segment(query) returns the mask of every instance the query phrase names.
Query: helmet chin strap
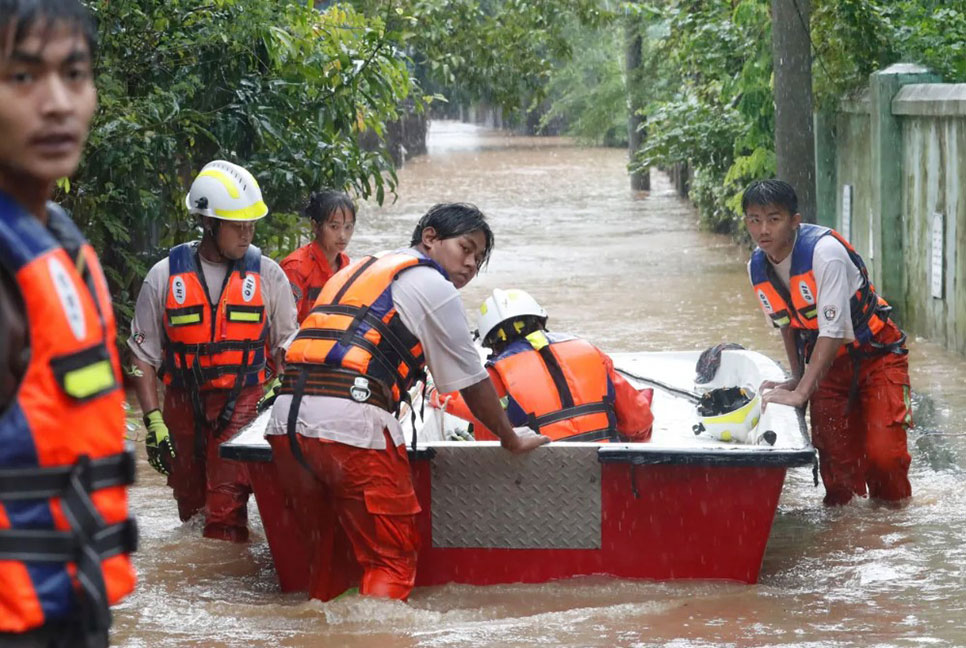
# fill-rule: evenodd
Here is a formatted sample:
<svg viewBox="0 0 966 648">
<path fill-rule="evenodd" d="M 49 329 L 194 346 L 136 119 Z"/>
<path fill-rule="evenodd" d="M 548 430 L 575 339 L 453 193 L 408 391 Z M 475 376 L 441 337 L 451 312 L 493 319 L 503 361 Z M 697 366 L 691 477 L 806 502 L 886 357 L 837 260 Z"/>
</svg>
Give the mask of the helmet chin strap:
<svg viewBox="0 0 966 648">
<path fill-rule="evenodd" d="M 217 263 L 232 262 L 233 260 L 224 254 L 217 244 L 217 235 L 220 224 L 217 219 L 209 217 L 203 217 L 202 223 L 203 235 L 200 247 L 200 253 L 208 262 Z"/>
</svg>

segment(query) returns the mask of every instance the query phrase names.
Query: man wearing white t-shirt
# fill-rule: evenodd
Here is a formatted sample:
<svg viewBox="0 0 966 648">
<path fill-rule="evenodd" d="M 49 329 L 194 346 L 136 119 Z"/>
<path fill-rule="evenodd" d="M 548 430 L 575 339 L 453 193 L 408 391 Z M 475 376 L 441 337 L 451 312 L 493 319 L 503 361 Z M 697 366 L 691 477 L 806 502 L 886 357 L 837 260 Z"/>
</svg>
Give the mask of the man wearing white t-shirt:
<svg viewBox="0 0 966 648">
<path fill-rule="evenodd" d="M 810 404 L 813 442 L 818 450 L 827 506 L 845 504 L 857 494 L 895 503 L 912 495 L 908 475 L 910 460 L 906 444 L 906 430 L 911 424 L 907 349 L 903 332 L 888 318 L 892 307 L 875 293 L 863 261 L 847 241 L 832 229 L 802 223 L 793 187 L 779 179 L 753 182 L 744 192 L 742 205 L 749 233 L 758 245 L 749 263 L 749 275 L 762 309 L 781 332 L 793 377 L 784 383 L 764 382 L 762 400 L 799 407 Z"/>
<path fill-rule="evenodd" d="M 294 505 L 311 548 L 309 594 L 325 601 L 341 593 L 353 578 L 332 561 L 335 518 L 363 572 L 359 591 L 365 595 L 406 599 L 413 587 L 418 543 L 414 517 L 420 510 L 413 488 L 403 435 L 396 413 L 427 365 L 439 390 L 460 392 L 476 416 L 495 431 L 505 449 L 515 453 L 526 452 L 550 440 L 525 428 L 512 428 L 471 338 L 458 290 L 473 279 L 490 254 L 494 237 L 481 212 L 469 204 L 435 205 L 416 225 L 410 248 L 363 258 L 332 276 L 288 349 L 282 387 L 266 432 L 282 484 Z"/>
</svg>

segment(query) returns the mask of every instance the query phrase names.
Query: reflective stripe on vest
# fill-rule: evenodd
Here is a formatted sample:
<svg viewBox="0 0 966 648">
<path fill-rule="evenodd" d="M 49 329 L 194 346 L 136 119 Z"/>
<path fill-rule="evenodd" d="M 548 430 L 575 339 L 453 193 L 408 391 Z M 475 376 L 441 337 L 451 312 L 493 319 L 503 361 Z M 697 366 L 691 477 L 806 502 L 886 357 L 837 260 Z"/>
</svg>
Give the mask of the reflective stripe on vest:
<svg viewBox="0 0 966 648">
<path fill-rule="evenodd" d="M 321 364 L 353 371 L 380 382 L 389 390 L 396 408 L 425 370 L 425 361 L 421 343 L 402 323 L 394 306 L 391 289 L 393 280 L 403 271 L 419 266 L 432 267 L 446 276 L 446 272 L 431 259 L 406 253 L 396 252 L 362 258 L 337 273 L 325 284 L 317 304 L 302 324 L 286 355 L 286 365 Z"/>
<path fill-rule="evenodd" d="M 594 346 L 584 340 L 564 337 L 538 331 L 521 340 L 513 341 L 498 357 L 486 363 L 496 371 L 507 390 L 507 414 L 514 426 L 527 425 L 554 440 L 598 440 L 606 438 L 616 439 L 616 416 L 613 407 L 615 392 L 600 353 Z"/>
<path fill-rule="evenodd" d="M 236 388 L 236 379 L 241 378 L 241 388 L 259 384 L 265 381 L 266 345 L 268 326 L 260 273 L 261 253 L 257 247 L 250 245 L 244 257 L 233 265 L 226 276 L 217 307 L 211 306 L 195 244 L 183 244 L 171 249 L 169 256 L 170 275 L 165 298 L 163 325 L 165 334 L 162 376 L 164 383 L 182 388 L 207 390 Z"/>
<path fill-rule="evenodd" d="M 115 325 L 109 292 L 95 253 L 68 216 L 58 206 L 49 205 L 47 228 L 4 194 L 0 193 L 0 261 L 17 285 L 23 300 L 30 341 L 30 363 L 14 399 L 0 415 L 0 584 L 0 632 L 20 632 L 78 614 L 78 603 L 84 601 L 85 621 L 90 632 L 105 633 L 110 621 L 108 605 L 134 589 L 134 574 L 127 552 L 133 548 L 133 528 L 128 521 L 126 492 L 123 487 L 133 476 L 123 462 L 125 425 L 120 368 L 116 350 Z M 121 527 L 127 529 L 123 545 L 110 540 Z M 75 548 L 69 559 L 53 550 L 58 546 Z"/>
<path fill-rule="evenodd" d="M 854 346 L 874 341 L 885 326 L 891 308 L 886 301 L 877 295 L 869 279 L 865 264 L 849 243 L 834 230 L 811 224 L 801 224 L 792 254 L 789 285 L 791 289 L 786 289 L 763 251 L 759 247 L 753 252 L 750 264 L 751 281 L 760 305 L 776 326 L 787 326 L 809 332 L 813 338 L 819 329 L 816 280 L 812 266 L 815 246 L 821 238 L 828 235 L 832 236 L 844 246 L 852 262 L 862 274 L 862 286 L 850 299 L 850 312 L 855 338 Z"/>
</svg>

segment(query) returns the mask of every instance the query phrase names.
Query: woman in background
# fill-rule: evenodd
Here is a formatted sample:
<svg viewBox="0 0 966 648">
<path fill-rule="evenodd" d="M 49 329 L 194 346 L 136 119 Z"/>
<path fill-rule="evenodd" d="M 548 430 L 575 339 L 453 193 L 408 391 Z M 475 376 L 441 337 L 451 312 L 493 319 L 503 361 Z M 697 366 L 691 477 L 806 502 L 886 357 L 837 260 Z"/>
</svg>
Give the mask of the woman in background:
<svg viewBox="0 0 966 648">
<path fill-rule="evenodd" d="M 298 312 L 297 316 L 299 324 L 307 317 L 324 284 L 334 274 L 349 264 L 349 258 L 344 252 L 352 236 L 356 220 L 356 207 L 346 193 L 338 191 L 326 190 L 312 193 L 304 214 L 313 220 L 314 240 L 291 253 L 282 261 L 281 266 L 290 281 Z"/>
</svg>

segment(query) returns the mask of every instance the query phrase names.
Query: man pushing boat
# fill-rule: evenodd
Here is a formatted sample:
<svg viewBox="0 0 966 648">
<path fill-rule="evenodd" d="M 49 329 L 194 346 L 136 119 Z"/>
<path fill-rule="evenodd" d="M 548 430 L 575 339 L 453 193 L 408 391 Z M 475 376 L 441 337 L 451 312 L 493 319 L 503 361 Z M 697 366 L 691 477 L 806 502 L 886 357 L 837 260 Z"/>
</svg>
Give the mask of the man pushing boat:
<svg viewBox="0 0 966 648">
<path fill-rule="evenodd" d="M 470 204 L 439 204 L 430 209 L 416 225 L 409 248 L 361 258 L 331 278 L 287 351 L 282 388 L 266 432 L 283 488 L 293 504 L 310 549 L 309 594 L 326 601 L 343 592 L 358 577 L 352 560 L 339 560 L 347 542 L 355 561 L 362 568 L 360 592 L 365 595 L 406 599 L 414 585 L 418 541 L 414 517 L 421 510 L 414 491 L 401 427 L 397 417 L 401 405 L 428 365 L 440 389 L 460 392 L 475 416 L 493 430 L 504 448 L 514 453 L 525 453 L 550 440 L 526 427 L 512 427 L 471 339 L 458 289 L 469 283 L 488 259 L 495 238 L 481 211 Z"/>
<path fill-rule="evenodd" d="M 749 263 L 750 279 L 764 312 L 781 331 L 793 378 L 783 383 L 764 382 L 763 403 L 780 403 L 797 407 L 810 406 L 813 442 L 819 453 L 821 476 L 826 489 L 825 505 L 847 504 L 856 494 L 895 503 L 911 496 L 906 430 L 911 424 L 906 336 L 890 319 L 891 306 L 875 292 L 862 259 L 840 234 L 826 227 L 801 223 L 795 191 L 789 184 L 778 179 L 753 182 L 744 192 L 742 206 L 748 231 L 758 246 Z"/>
</svg>

